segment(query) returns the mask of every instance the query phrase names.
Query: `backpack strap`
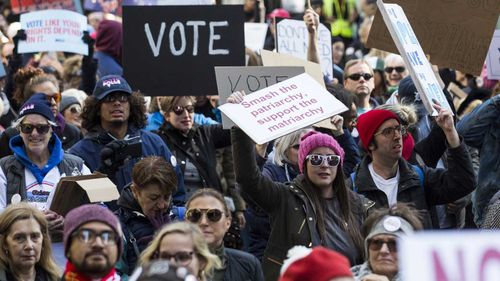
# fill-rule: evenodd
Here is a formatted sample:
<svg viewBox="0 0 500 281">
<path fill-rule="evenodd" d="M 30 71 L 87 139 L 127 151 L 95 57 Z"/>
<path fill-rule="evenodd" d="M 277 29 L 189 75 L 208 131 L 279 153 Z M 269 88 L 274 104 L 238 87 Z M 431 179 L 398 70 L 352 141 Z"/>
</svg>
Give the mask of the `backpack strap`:
<svg viewBox="0 0 500 281">
<path fill-rule="evenodd" d="M 351 178 L 352 184 L 352 188 L 355 193 L 357 193 L 358 189 L 357 191 L 357 186 L 355 184 L 356 172 L 354 172 L 356 171 L 352 172 L 350 176 Z"/>
<path fill-rule="evenodd" d="M 411 164 L 411 166 L 416 173 L 418 174 L 419 178 L 420 185 L 423 190 L 425 186 L 424 187 L 425 179 L 425 175 L 423 170 L 419 165 L 415 165 Z"/>
</svg>

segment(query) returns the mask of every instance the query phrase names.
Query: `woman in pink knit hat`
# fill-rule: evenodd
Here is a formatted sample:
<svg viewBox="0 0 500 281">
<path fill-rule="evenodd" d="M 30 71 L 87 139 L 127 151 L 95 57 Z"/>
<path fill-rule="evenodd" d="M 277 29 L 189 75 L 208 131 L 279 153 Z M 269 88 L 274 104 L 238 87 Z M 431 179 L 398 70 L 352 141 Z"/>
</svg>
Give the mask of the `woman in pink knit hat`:
<svg viewBox="0 0 500 281">
<path fill-rule="evenodd" d="M 277 183 L 263 176 L 256 164 L 253 141 L 239 128 L 232 128 L 232 140 L 236 179 L 247 200 L 251 200 L 257 204 L 269 214 L 271 225 L 271 233 L 262 261 L 263 269 L 266 280 L 277 280 L 280 268 L 286 256 L 288 249 L 295 245 L 303 245 L 308 247 L 321 246 L 335 250 L 346 256 L 353 265 L 360 263 L 363 250 L 362 238 L 359 230 L 367 209 L 373 204 L 361 196 L 352 192 L 346 185 L 342 168 L 344 157 L 344 151 L 335 139 L 328 135 L 313 131 L 306 134 L 301 138 L 298 154 L 298 163 L 300 175 L 288 183 Z M 242 101 L 243 94 L 236 92 L 229 97 L 227 102 L 238 103 Z"/>
</svg>

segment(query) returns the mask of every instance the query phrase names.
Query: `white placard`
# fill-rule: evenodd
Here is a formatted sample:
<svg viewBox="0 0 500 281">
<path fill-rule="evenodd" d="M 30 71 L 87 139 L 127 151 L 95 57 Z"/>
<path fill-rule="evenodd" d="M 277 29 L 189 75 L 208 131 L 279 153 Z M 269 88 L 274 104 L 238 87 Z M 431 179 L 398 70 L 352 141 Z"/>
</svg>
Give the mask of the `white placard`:
<svg viewBox="0 0 500 281">
<path fill-rule="evenodd" d="M 310 76 L 306 73 L 302 74 L 253 93 L 244 97 L 244 101 L 239 104 L 226 103 L 218 108 L 225 114 L 247 134 L 251 138 L 258 144 L 262 144 L 307 126 L 311 125 L 334 115 L 348 110 L 348 108 L 334 97 Z"/>
<path fill-rule="evenodd" d="M 298 20 L 284 19 L 277 23 L 277 49 L 279 53 L 291 55 L 302 59 L 307 60 L 308 34 L 307 28 L 304 22 Z M 328 75 L 328 77 L 333 78 L 332 53 L 331 34 L 329 29 L 320 23 L 318 33 L 318 51 L 322 72 Z"/>
<path fill-rule="evenodd" d="M 263 49 L 265 42 L 267 32 L 268 28 L 268 24 L 264 23 L 257 23 L 245 22 L 244 26 L 245 38 L 245 46 L 249 48 L 254 51 L 257 51 Z"/>
<path fill-rule="evenodd" d="M 423 232 L 402 238 L 398 246 L 398 252 L 400 271 L 402 275 L 401 280 L 410 281 L 453 281 L 457 280 L 462 281 L 500 281 L 500 232 L 496 231 L 492 232 L 466 231 L 441 231 L 439 232 Z"/>
<path fill-rule="evenodd" d="M 496 30 L 493 36 L 492 41 L 490 45 L 486 62 L 487 66 L 487 77 L 492 80 L 500 80 L 500 30 Z"/>
<path fill-rule="evenodd" d="M 88 54 L 88 46 L 82 40 L 83 31 L 87 29 L 87 18 L 84 16 L 75 12 L 64 10 L 47 10 L 43 11 L 39 11 L 22 14 L 20 18 L 21 26 L 25 31 L 27 36 L 26 40 L 19 40 L 19 53 L 28 53 L 46 51 L 60 51 L 76 53 L 86 55 Z"/>
<path fill-rule="evenodd" d="M 440 103 L 442 107 L 446 108 L 452 112 L 451 108 L 447 101 L 445 96 L 437 80 L 430 64 L 427 59 L 423 50 L 404 12 L 400 6 L 396 4 L 384 4 L 381 0 L 377 0 L 377 5 L 383 17 L 384 21 L 388 28 L 389 32 L 406 64 L 409 68 L 412 79 L 427 110 L 433 117 L 439 113 L 432 107 L 432 101 L 434 100 Z"/>
</svg>

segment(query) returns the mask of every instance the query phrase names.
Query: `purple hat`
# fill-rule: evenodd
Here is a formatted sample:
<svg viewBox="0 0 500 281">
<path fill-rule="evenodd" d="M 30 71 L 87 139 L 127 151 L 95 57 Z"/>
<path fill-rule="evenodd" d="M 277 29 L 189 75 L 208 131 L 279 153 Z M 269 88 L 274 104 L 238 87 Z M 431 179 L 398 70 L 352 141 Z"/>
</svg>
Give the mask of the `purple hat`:
<svg viewBox="0 0 500 281">
<path fill-rule="evenodd" d="M 303 136 L 300 142 L 298 154 L 298 163 L 300 172 L 303 173 L 303 168 L 306 156 L 314 149 L 320 147 L 326 147 L 330 148 L 334 151 L 336 155 L 340 156 L 341 164 L 343 164 L 344 156 L 345 154 L 343 149 L 336 140 L 332 137 L 326 134 L 320 133 L 315 131 L 311 131 Z"/>
<path fill-rule="evenodd" d="M 82 225 L 91 222 L 101 222 L 110 226 L 117 235 L 118 236 L 117 243 L 119 255 L 120 257 L 122 250 L 122 233 L 119 220 L 108 208 L 102 205 L 94 204 L 87 204 L 78 207 L 68 212 L 65 218 L 63 236 L 64 245 L 65 253 L 69 250 L 70 246 L 71 237 L 72 233 L 76 230 Z"/>
</svg>

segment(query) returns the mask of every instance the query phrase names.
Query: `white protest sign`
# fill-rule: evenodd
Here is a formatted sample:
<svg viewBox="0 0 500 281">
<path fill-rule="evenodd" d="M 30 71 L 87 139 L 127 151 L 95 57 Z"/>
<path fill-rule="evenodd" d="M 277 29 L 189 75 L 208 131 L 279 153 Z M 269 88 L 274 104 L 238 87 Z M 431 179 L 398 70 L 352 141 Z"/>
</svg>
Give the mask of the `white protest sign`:
<svg viewBox="0 0 500 281">
<path fill-rule="evenodd" d="M 64 10 L 47 10 L 43 11 L 39 11 L 22 14 L 20 18 L 21 22 L 21 26 L 25 31 L 27 36 L 26 40 L 19 40 L 19 53 L 28 53 L 44 51 L 60 51 L 76 53 L 88 55 L 88 46 L 82 40 L 83 31 L 87 29 L 87 18 L 84 16 L 75 12 Z"/>
<path fill-rule="evenodd" d="M 389 30 L 390 34 L 406 64 L 409 68 L 412 79 L 426 108 L 431 115 L 436 116 L 438 113 L 432 106 L 433 99 L 442 105 L 442 107 L 452 111 L 441 88 L 420 44 L 404 12 L 400 6 L 396 4 L 384 4 L 381 0 L 377 0 L 378 7 Z"/>
<path fill-rule="evenodd" d="M 288 54 L 301 59 L 307 60 L 308 34 L 307 28 L 304 22 L 297 20 L 285 19 L 278 22 L 276 34 L 277 40 L 277 49 L 279 53 Z M 333 78 L 332 53 L 331 34 L 329 29 L 320 23 L 318 33 L 318 51 L 322 72 L 332 78 Z"/>
<path fill-rule="evenodd" d="M 467 231 L 441 231 L 439 232 L 422 232 L 406 237 L 402 238 L 398 245 L 399 268 L 402 275 L 400 280 L 411 281 L 453 281 L 457 280 L 462 281 L 500 281 L 500 232 L 496 231 L 487 232 Z"/>
<path fill-rule="evenodd" d="M 245 42 L 245 46 L 249 48 L 254 51 L 257 51 L 263 48 L 265 43 L 266 35 L 269 26 L 265 23 L 257 23 L 245 22 L 244 24 Z"/>
<path fill-rule="evenodd" d="M 262 144 L 307 126 L 311 125 L 334 115 L 348 110 L 346 106 L 336 99 L 310 76 L 306 72 L 289 79 L 253 93 L 244 97 L 243 103 L 237 104 L 226 103 L 218 108 L 225 114 L 247 134 L 251 138 L 258 144 Z"/>
<path fill-rule="evenodd" d="M 496 80 L 500 80 L 500 30 L 496 30 L 493 36 L 489 49 L 486 61 L 487 67 L 487 76 L 489 79 Z"/>
</svg>

